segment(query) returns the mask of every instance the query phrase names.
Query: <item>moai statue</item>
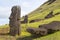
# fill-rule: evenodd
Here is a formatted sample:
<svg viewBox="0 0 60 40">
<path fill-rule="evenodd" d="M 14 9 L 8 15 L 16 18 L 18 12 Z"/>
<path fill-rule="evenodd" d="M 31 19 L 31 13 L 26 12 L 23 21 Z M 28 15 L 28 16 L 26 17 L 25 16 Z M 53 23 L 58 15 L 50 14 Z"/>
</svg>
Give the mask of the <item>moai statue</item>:
<svg viewBox="0 0 60 40">
<path fill-rule="evenodd" d="M 20 6 L 13 6 L 11 10 L 12 11 L 10 17 L 9 18 L 10 22 L 9 20 L 10 32 L 10 33 L 13 37 L 14 36 L 17 34 L 19 35 L 21 31 L 20 30 L 20 23 L 21 25 L 20 20 L 21 10 Z"/>
<path fill-rule="evenodd" d="M 28 15 L 25 15 L 24 19 L 24 23 L 28 23 Z"/>
</svg>

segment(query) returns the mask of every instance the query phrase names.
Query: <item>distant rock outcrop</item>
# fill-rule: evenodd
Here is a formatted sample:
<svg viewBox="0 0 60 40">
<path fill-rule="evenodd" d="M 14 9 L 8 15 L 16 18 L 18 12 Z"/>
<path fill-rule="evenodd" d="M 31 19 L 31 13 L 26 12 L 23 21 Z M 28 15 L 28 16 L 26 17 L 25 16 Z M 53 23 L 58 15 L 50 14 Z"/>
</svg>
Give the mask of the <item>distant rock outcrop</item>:
<svg viewBox="0 0 60 40">
<path fill-rule="evenodd" d="M 34 35 L 35 34 L 36 35 L 40 35 L 40 32 L 42 34 L 41 35 L 46 35 L 47 34 L 47 30 L 42 28 L 27 28 L 27 32 L 28 32 Z M 41 32 L 42 31 L 46 32 L 44 34 L 42 33 Z"/>
<path fill-rule="evenodd" d="M 24 23 L 28 23 L 28 15 L 25 15 L 24 19 Z"/>
<path fill-rule="evenodd" d="M 52 11 L 44 18 L 47 19 L 53 17 L 60 14 L 60 12 L 57 13 L 53 15 L 53 11 Z M 32 23 L 37 22 L 45 19 L 34 19 L 36 20 L 32 20 L 28 23 Z"/>
<path fill-rule="evenodd" d="M 53 13 L 53 11 L 51 11 L 45 18 L 45 19 L 50 18 L 54 16 Z"/>
<path fill-rule="evenodd" d="M 44 18 L 47 19 L 53 17 L 60 14 L 60 12 L 57 13 L 53 15 L 53 11 L 52 11 Z"/>
<path fill-rule="evenodd" d="M 44 24 L 39 26 L 39 28 L 42 28 L 54 30 L 60 30 L 60 21 L 54 21 L 48 24 Z"/>
<path fill-rule="evenodd" d="M 48 0 L 49 3 L 47 4 L 49 5 L 56 1 L 57 0 Z"/>
</svg>

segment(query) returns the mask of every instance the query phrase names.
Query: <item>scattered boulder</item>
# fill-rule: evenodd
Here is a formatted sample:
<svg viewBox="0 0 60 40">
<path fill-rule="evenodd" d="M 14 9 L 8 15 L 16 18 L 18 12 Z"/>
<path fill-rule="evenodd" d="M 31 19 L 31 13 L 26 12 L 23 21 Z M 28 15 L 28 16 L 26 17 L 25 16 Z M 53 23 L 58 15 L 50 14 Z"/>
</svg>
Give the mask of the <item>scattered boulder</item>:
<svg viewBox="0 0 60 40">
<path fill-rule="evenodd" d="M 51 11 L 45 18 L 45 19 L 50 18 L 54 16 L 53 13 L 53 11 Z"/>
<path fill-rule="evenodd" d="M 10 17 L 9 18 L 10 22 L 9 20 L 10 32 L 10 34 L 13 36 L 15 36 L 17 33 L 19 36 L 20 32 L 20 18 L 21 10 L 20 6 L 13 6 L 11 10 L 12 11 Z"/>
<path fill-rule="evenodd" d="M 60 13 L 60 12 L 59 12 L 54 15 L 53 16 L 53 11 L 52 11 L 44 18 L 47 19 L 53 17 L 56 15 L 59 15 Z M 28 23 L 32 23 L 37 22 L 45 19 L 34 19 L 36 20 L 32 20 Z"/>
</svg>

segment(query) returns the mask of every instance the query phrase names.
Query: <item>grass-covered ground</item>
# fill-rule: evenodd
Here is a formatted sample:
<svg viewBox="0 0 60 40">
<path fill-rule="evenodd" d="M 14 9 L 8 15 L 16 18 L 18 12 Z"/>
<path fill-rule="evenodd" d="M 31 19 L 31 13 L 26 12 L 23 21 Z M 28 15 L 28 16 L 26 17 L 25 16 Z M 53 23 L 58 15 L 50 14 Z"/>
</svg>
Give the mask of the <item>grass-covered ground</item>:
<svg viewBox="0 0 60 40">
<path fill-rule="evenodd" d="M 60 21 L 60 15 L 55 15 L 57 16 L 47 19 L 37 22 L 33 23 L 28 23 L 27 25 L 29 26 L 26 26 L 26 24 L 22 24 L 22 28 L 25 28 L 23 29 L 25 30 L 22 29 L 22 36 L 25 36 L 21 39 L 25 38 L 23 39 L 27 39 L 40 40 L 60 40 L 59 35 L 60 37 L 60 31 L 50 34 L 47 35 L 42 37 L 37 37 L 39 38 L 35 37 L 32 37 L 31 34 L 30 35 L 27 31 L 26 33 L 26 28 L 29 27 L 39 28 L 37 27 L 40 25 L 47 24 L 53 21 Z"/>
<path fill-rule="evenodd" d="M 60 5 L 60 0 L 56 0 L 56 1 L 49 5 L 48 6 L 48 2 L 45 4 L 41 6 L 34 11 L 29 14 L 28 15 L 28 21 L 34 20 L 37 19 L 44 19 L 44 20 L 39 21 L 37 22 L 24 24 L 21 24 L 21 35 L 19 36 L 16 35 L 15 37 L 8 35 L 0 35 L 0 40 L 16 40 L 14 39 L 19 40 L 60 40 L 60 31 L 54 32 L 56 33 L 49 34 L 45 36 L 37 36 L 39 35 L 35 36 L 37 35 L 34 36 L 27 32 L 26 29 L 27 27 L 31 27 L 38 28 L 39 25 L 47 24 L 53 21 L 60 21 L 60 15 L 59 13 L 59 15 L 56 15 L 55 14 L 59 12 L 60 14 Z M 5 33 L 9 33 L 9 26 L 8 25 L 4 25 L 0 27 L 0 34 L 1 32 Z M 52 11 L 53 11 L 53 16 L 54 14 L 55 16 L 50 18 L 49 19 L 45 19 L 45 18 L 45 16 L 46 16 Z M 42 9 L 41 10 L 41 8 L 42 8 Z"/>
<path fill-rule="evenodd" d="M 37 38 L 37 37 L 33 37 L 31 36 L 32 35 L 25 31 L 27 27 L 34 27 L 34 28 L 38 28 L 39 25 L 47 24 L 53 21 L 60 21 L 60 14 L 59 15 L 55 15 L 56 13 L 60 13 L 60 2 L 59 2 L 60 0 L 57 0 L 51 4 L 49 6 L 48 3 L 47 3 L 39 7 L 39 8 L 38 8 L 34 11 L 30 13 L 28 16 L 29 18 L 28 19 L 30 21 L 30 20 L 35 20 L 35 19 L 44 19 L 44 20 L 41 20 L 42 21 L 34 22 L 34 23 L 28 23 L 26 27 L 26 24 L 22 24 L 22 28 L 24 28 L 23 33 L 25 32 L 25 34 L 22 34 L 24 37 L 23 37 L 24 39 L 32 39 L 32 40 L 60 40 L 59 36 L 60 36 L 60 31 L 51 34 L 48 34 L 49 35 L 43 36 L 43 37 L 39 37 Z M 54 17 L 48 19 L 45 19 L 45 16 L 47 16 L 51 11 L 53 11 L 53 15 L 55 15 Z M 41 12 L 41 11 L 43 11 Z M 42 9 L 41 8 L 42 8 Z M 41 9 L 41 10 L 40 10 Z M 28 34 L 27 34 L 28 33 Z M 28 36 L 29 35 L 29 36 Z"/>
</svg>

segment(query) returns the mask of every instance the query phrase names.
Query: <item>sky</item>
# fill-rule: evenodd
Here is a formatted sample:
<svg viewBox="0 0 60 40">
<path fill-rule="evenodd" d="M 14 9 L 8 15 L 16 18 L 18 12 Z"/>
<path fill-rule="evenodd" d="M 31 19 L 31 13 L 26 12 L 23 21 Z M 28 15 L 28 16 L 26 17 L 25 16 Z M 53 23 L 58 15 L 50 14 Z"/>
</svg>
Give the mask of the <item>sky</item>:
<svg viewBox="0 0 60 40">
<path fill-rule="evenodd" d="M 12 6 L 17 5 L 21 6 L 21 17 L 29 13 L 37 8 L 45 2 L 48 0 L 0 0 L 0 25 L 4 24 L 8 24 L 9 22 L 9 20 L 8 19 L 11 13 L 11 10 Z"/>
</svg>

